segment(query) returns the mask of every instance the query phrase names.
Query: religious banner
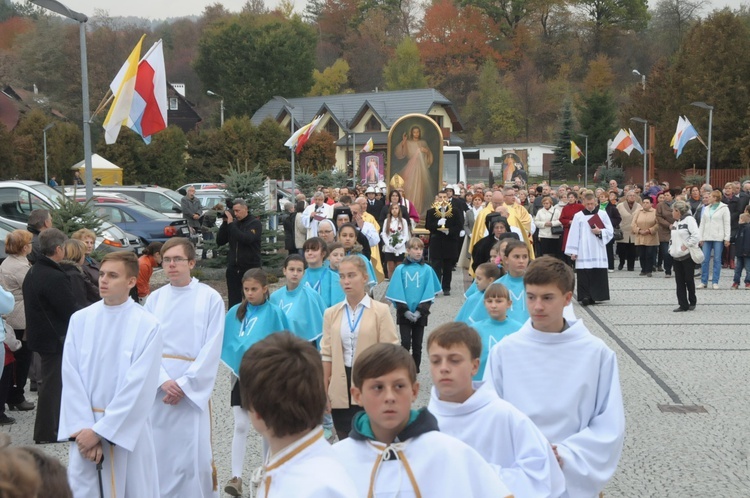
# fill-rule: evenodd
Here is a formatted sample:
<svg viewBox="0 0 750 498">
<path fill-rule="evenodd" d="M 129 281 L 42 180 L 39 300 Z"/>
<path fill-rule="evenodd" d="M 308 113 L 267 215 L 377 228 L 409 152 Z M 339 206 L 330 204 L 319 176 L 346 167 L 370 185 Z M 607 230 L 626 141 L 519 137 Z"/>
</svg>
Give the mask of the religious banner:
<svg viewBox="0 0 750 498">
<path fill-rule="evenodd" d="M 381 152 L 370 152 L 368 153 L 362 153 L 359 155 L 360 167 L 360 177 L 362 184 L 365 184 L 369 186 L 374 186 L 378 183 L 384 180 L 384 154 Z"/>
<path fill-rule="evenodd" d="M 427 211 L 434 201 L 435 197 L 441 186 L 443 171 L 443 140 L 442 131 L 436 122 L 428 116 L 421 114 L 409 114 L 402 117 L 394 123 L 389 132 L 388 141 L 388 159 L 386 173 L 387 183 L 391 184 L 395 175 L 403 180 L 404 197 L 413 203 L 419 214 L 421 219 L 425 219 Z"/>
</svg>

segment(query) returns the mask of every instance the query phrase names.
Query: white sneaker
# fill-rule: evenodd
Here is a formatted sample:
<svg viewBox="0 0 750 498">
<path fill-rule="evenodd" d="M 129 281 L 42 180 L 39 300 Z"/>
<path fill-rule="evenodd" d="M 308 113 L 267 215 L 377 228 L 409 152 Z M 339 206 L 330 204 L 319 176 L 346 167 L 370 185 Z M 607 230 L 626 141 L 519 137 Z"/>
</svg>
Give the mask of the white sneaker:
<svg viewBox="0 0 750 498">
<path fill-rule="evenodd" d="M 712 287 L 713 290 L 717 290 L 719 289 L 719 285 L 717 284 L 713 284 Z"/>
<path fill-rule="evenodd" d="M 700 284 L 699 284 L 698 288 L 703 289 L 707 288 L 707 284 L 702 283 Z"/>
</svg>

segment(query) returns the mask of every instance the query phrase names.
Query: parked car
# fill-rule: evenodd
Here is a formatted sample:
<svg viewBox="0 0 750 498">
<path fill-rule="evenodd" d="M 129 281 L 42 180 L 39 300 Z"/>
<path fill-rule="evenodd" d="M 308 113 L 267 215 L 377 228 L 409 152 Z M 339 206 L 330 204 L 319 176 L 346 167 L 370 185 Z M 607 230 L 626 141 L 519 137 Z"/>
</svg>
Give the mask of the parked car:
<svg viewBox="0 0 750 498">
<path fill-rule="evenodd" d="M 35 209 L 44 209 L 53 210 L 59 207 L 60 203 L 59 199 L 65 194 L 41 182 L 25 180 L 0 181 L 0 220 L 13 228 L 26 229 L 30 212 Z M 95 245 L 95 251 L 106 253 L 121 250 L 130 250 L 139 253 L 139 241 L 112 224 L 105 221 L 100 228 Z"/>
<path fill-rule="evenodd" d="M 186 195 L 187 188 L 193 187 L 197 190 L 220 189 L 225 189 L 227 184 L 221 183 L 207 182 L 209 183 L 192 183 L 186 184 L 175 190 L 182 195 Z"/>
<path fill-rule="evenodd" d="M 139 201 L 154 210 L 170 218 L 177 219 L 182 219 L 181 200 L 182 196 L 178 193 L 172 190 L 160 187 L 145 185 L 138 186 L 98 186 L 93 189 L 94 195 L 108 195 L 113 192 L 124 194 Z"/>
<path fill-rule="evenodd" d="M 7 256 L 5 249 L 5 242 L 7 235 L 15 229 L 14 227 L 4 222 L 0 222 L 0 264 Z"/>
<path fill-rule="evenodd" d="M 146 207 L 120 201 L 118 202 L 95 202 L 93 208 L 99 217 L 114 224 L 123 230 L 136 236 L 146 245 L 154 241 L 165 242 L 174 236 L 189 237 L 190 233 L 186 220 L 182 219 L 178 220 L 166 217 L 160 213 Z"/>
</svg>

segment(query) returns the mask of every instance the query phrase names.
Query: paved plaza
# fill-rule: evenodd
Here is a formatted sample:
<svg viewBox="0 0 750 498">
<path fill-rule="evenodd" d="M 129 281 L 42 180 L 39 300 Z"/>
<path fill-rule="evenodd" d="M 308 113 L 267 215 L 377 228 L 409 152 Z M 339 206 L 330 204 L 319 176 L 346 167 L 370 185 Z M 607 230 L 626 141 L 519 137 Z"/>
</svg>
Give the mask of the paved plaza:
<svg viewBox="0 0 750 498">
<path fill-rule="evenodd" d="M 612 301 L 584 309 L 576 304 L 576 312 L 594 334 L 600 337 L 617 353 L 626 412 L 627 431 L 624 450 L 618 471 L 604 492 L 607 497 L 686 497 L 691 496 L 750 497 L 750 472 L 748 468 L 750 441 L 750 290 L 730 290 L 732 271 L 722 270 L 719 290 L 698 290 L 698 306 L 694 312 L 673 313 L 676 303 L 673 279 L 665 279 L 663 273 L 654 273 L 652 278 L 639 277 L 637 272 L 617 271 L 609 275 Z M 233 420 L 229 405 L 229 372 L 222 364 L 214 394 L 214 446 L 221 487 L 229 478 L 230 454 Z M 439 296 L 433 306 L 427 333 L 437 325 L 452 320 L 463 301 L 462 295 L 466 280 L 455 274 L 451 297 Z M 32 445 L 33 412 L 7 412 L 18 420 L 15 425 L 0 427 L 0 431 L 8 432 L 16 445 Z M 250 434 L 244 478 L 261 463 L 259 435 Z M 425 353 L 419 378 L 421 385 L 417 407 L 426 406 L 431 382 Z M 66 462 L 68 444 L 43 445 L 44 450 Z M 382 298 L 387 284 L 382 282 L 375 290 L 375 298 Z M 29 399 L 36 402 L 33 392 Z"/>
</svg>

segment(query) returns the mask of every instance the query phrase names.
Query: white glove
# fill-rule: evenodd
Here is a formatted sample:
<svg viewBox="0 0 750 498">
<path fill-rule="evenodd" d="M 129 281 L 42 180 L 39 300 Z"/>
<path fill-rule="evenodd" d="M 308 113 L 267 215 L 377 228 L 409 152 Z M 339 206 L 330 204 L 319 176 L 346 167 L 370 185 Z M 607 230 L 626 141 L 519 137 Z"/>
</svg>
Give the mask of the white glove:
<svg viewBox="0 0 750 498">
<path fill-rule="evenodd" d="M 438 227 L 444 227 L 446 223 L 446 218 L 440 218 L 437 223 Z"/>
<path fill-rule="evenodd" d="M 409 321 L 414 322 L 416 321 L 416 319 L 414 315 L 411 311 L 408 310 L 404 312 L 404 317 L 408 319 Z"/>
<path fill-rule="evenodd" d="M 415 322 L 419 320 L 421 316 L 421 312 L 417 310 L 411 314 L 414 316 L 414 320 L 413 321 Z"/>
<path fill-rule="evenodd" d="M 464 237 L 466 234 L 467 233 L 463 230 L 461 230 L 459 234 L 460 237 Z"/>
</svg>

